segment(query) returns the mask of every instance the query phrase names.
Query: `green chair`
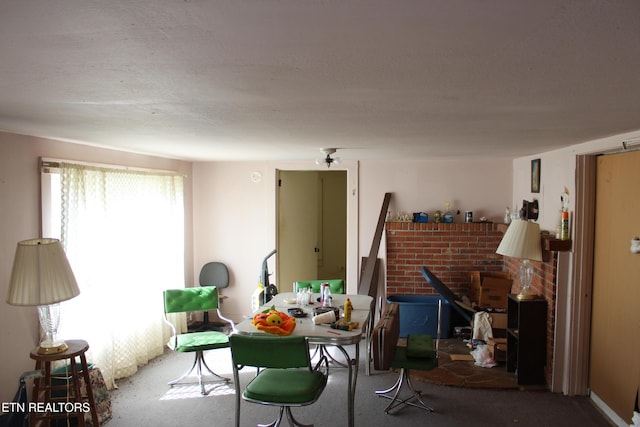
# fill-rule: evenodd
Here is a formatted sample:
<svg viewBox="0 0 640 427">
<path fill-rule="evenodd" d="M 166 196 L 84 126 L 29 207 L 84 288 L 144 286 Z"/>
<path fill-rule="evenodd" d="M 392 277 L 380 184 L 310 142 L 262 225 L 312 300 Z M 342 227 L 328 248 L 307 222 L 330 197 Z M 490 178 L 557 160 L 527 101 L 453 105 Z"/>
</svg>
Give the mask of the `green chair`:
<svg viewBox="0 0 640 427">
<path fill-rule="evenodd" d="M 431 336 L 420 334 L 409 334 L 406 339 L 406 346 L 396 346 L 391 362 L 391 369 L 400 369 L 398 380 L 388 389 L 376 391 L 376 395 L 392 400 L 383 411 L 388 414 L 395 408 L 400 407 L 400 405 L 409 405 L 432 412 L 434 410 L 424 402 L 421 395 L 421 391 L 415 389 L 412 383 L 410 375 L 411 370 L 430 370 L 435 369 L 438 365 L 438 342 L 440 338 L 440 326 L 441 308 L 442 302 L 439 300 L 437 335 L 434 347 L 434 341 Z M 401 392 L 405 384 L 411 393 L 408 397 L 401 398 Z"/>
<path fill-rule="evenodd" d="M 243 335 L 233 334 L 230 338 L 236 396 L 235 421 L 236 427 L 240 427 L 240 408 L 241 398 L 246 401 L 266 405 L 280 406 L 278 418 L 270 424 L 260 424 L 259 427 L 279 427 L 284 414 L 292 426 L 313 427 L 313 425 L 303 425 L 292 416 L 291 407 L 310 405 L 318 400 L 326 385 L 328 372 L 328 363 L 324 356 L 315 366 L 311 364 L 307 339 L 302 336 Z M 240 383 L 239 372 L 245 366 L 258 368 L 258 373 L 247 385 L 242 392 Z"/>
<path fill-rule="evenodd" d="M 177 333 L 175 325 L 166 316 L 171 313 L 204 312 L 214 309 L 220 320 L 229 323 L 231 329 L 235 328 L 233 322 L 223 317 L 219 310 L 219 302 L 217 289 L 214 285 L 205 287 L 164 290 L 164 304 L 165 320 L 170 326 L 172 330 L 172 336 L 167 345 L 171 349 L 177 352 L 190 353 L 195 353 L 194 363 L 188 371 L 180 377 L 168 383 L 171 387 L 182 382 L 195 371 L 202 394 L 206 396 L 205 382 L 223 382 L 228 383 L 230 379 L 222 377 L 209 368 L 204 358 L 204 351 L 229 347 L 229 337 L 224 333 L 216 331 L 208 331 L 185 333 Z M 203 369 L 215 377 L 212 381 L 205 381 Z"/>
<path fill-rule="evenodd" d="M 313 293 L 320 293 L 320 288 L 322 283 L 329 283 L 329 288 L 332 294 L 345 294 L 345 287 L 344 280 L 340 279 L 333 279 L 329 280 L 316 280 L 298 281 L 294 282 L 294 287 L 293 291 L 297 293 L 298 289 L 311 288 Z"/>
</svg>

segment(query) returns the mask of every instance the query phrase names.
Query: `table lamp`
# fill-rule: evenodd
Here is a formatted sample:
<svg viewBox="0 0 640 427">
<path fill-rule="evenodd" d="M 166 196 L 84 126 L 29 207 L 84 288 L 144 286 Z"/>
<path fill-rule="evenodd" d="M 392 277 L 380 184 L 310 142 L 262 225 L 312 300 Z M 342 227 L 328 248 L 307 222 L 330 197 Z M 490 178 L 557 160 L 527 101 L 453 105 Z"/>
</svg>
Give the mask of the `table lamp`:
<svg viewBox="0 0 640 427">
<path fill-rule="evenodd" d="M 531 288 L 533 273 L 533 269 L 528 260 L 541 261 L 542 258 L 540 228 L 538 224 L 531 221 L 519 219 L 514 219 L 509 226 L 505 234 L 496 251 L 496 253 L 506 256 L 523 259 L 523 262 L 520 268 L 520 276 L 521 290 L 517 297 L 520 300 L 532 299 L 536 297 Z"/>
<path fill-rule="evenodd" d="M 59 303 L 71 299 L 80 293 L 75 277 L 59 240 L 55 239 L 43 238 L 22 241 L 18 243 L 14 260 L 7 299 L 8 304 L 20 306 L 38 306 L 40 324 L 45 334 L 38 350 L 38 354 L 53 354 L 64 352 L 68 347 L 66 343 L 57 337 L 60 315 Z"/>
</svg>

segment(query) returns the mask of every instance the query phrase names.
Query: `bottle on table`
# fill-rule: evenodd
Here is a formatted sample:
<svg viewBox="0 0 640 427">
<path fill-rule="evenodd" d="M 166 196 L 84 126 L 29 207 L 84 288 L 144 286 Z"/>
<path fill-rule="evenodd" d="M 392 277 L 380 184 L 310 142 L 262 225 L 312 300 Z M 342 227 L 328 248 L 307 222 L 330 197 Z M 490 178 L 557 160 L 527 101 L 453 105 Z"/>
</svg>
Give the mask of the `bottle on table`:
<svg viewBox="0 0 640 427">
<path fill-rule="evenodd" d="M 351 316 L 353 308 L 352 304 L 349 298 L 347 298 L 344 304 L 344 322 L 348 323 L 351 322 Z"/>
</svg>

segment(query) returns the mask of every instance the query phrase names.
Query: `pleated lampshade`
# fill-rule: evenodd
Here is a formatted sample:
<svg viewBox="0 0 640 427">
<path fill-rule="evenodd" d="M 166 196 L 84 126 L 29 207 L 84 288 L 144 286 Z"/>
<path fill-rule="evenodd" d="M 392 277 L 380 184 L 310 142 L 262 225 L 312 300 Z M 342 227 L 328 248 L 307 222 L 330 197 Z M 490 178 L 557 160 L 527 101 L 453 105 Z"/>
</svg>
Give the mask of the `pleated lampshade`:
<svg viewBox="0 0 640 427">
<path fill-rule="evenodd" d="M 80 294 L 76 280 L 60 241 L 56 239 L 44 238 L 22 241 L 18 243 L 14 260 L 7 299 L 7 304 L 22 306 L 36 306 L 52 304 L 68 300 Z"/>
<path fill-rule="evenodd" d="M 542 261 L 541 241 L 539 224 L 531 221 L 516 219 L 511 222 L 496 252 L 497 253 L 506 256 L 537 261 Z"/>
</svg>

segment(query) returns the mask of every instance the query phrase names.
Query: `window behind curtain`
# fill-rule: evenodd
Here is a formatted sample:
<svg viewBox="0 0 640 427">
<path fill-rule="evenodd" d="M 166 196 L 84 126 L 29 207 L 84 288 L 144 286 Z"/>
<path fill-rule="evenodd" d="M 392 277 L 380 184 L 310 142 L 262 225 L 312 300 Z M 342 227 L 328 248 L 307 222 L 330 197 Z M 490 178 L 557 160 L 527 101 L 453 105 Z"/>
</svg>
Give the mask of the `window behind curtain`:
<svg viewBox="0 0 640 427">
<path fill-rule="evenodd" d="M 115 379 L 131 375 L 143 364 L 163 352 L 169 334 L 163 322 L 162 290 L 184 287 L 184 223 L 183 176 L 172 173 L 119 169 L 60 162 L 55 164 L 43 163 L 43 232 L 46 237 L 60 237 L 82 293 L 77 297 L 62 304 L 61 335 L 68 339 L 76 338 L 88 340 L 90 347 L 87 358 L 100 367 L 107 383 L 112 386 Z"/>
</svg>

